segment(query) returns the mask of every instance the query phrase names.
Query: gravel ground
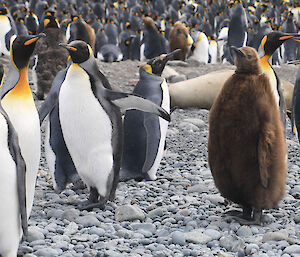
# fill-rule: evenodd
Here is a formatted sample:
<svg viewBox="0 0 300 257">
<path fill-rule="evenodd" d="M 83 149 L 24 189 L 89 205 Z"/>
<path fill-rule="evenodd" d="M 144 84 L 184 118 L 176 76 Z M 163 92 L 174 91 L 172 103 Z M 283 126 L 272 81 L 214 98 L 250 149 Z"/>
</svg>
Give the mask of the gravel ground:
<svg viewBox="0 0 300 257">
<path fill-rule="evenodd" d="M 52 184 L 44 156 L 42 155 L 33 208 L 29 221 L 29 237 L 21 243 L 19 250 L 21 256 L 31 257 L 38 256 L 60 256 L 71 257 L 110 256 L 114 257 L 123 256 L 241 256 L 300 256 L 300 169 L 299 144 L 295 136 L 291 135 L 289 123 L 287 136 L 288 148 L 288 170 L 286 194 L 277 209 L 265 211 L 264 226 L 243 226 L 223 214 L 226 210 L 239 207 L 226 201 L 220 195 L 215 187 L 208 165 L 207 154 L 208 124 L 208 110 L 192 109 L 178 109 L 173 113 L 167 136 L 167 150 L 159 168 L 157 181 L 139 182 L 132 181 L 119 183 L 114 202 L 109 202 L 104 210 L 80 211 L 76 208 L 76 202 L 87 199 L 88 193 L 87 189 L 73 191 L 71 185 L 60 194 L 56 194 L 52 188 Z M 112 84 L 130 92 L 138 80 L 138 62 L 126 61 L 112 64 L 100 63 L 100 68 Z M 223 65 L 202 65 L 195 67 L 172 66 L 178 73 L 187 77 L 194 77 L 217 69 L 232 68 L 231 64 Z M 297 67 L 283 65 L 276 69 L 280 77 L 294 83 L 296 77 Z M 34 76 L 30 75 L 30 81 Z"/>
</svg>

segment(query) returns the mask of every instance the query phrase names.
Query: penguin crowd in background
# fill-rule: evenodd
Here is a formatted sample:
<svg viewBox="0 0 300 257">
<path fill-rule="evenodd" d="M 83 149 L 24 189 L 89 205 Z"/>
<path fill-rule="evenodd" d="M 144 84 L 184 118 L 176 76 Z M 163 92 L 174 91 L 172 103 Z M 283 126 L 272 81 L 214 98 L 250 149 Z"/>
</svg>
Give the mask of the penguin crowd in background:
<svg viewBox="0 0 300 257">
<path fill-rule="evenodd" d="M 190 58 L 204 63 L 231 62 L 236 64 L 237 70 L 226 82 L 221 94 L 212 108 L 210 120 L 209 161 L 216 186 L 225 197 L 243 206 L 243 217 L 258 225 L 261 220 L 262 209 L 274 208 L 283 195 L 285 182 L 286 160 L 286 148 L 284 139 L 285 117 L 285 105 L 282 95 L 280 81 L 271 66 L 300 59 L 299 28 L 299 16 L 297 1 L 211 0 L 204 1 L 172 0 L 138 0 L 134 1 L 96 0 L 72 1 L 54 0 L 8 1 L 0 0 L 0 54 L 9 57 L 11 62 L 3 80 L 3 70 L 0 66 L 1 83 L 0 92 L 0 131 L 1 173 L 0 200 L 7 208 L 0 212 L 0 256 L 7 257 L 16 256 L 21 237 L 27 233 L 27 221 L 31 211 L 41 150 L 40 126 L 44 119 L 48 120 L 45 143 L 46 158 L 53 177 L 54 188 L 59 192 L 65 189 L 68 183 L 81 185 L 81 179 L 90 191 L 88 202 L 78 206 L 82 209 L 104 208 L 107 201 L 114 199 L 119 179 L 154 180 L 165 146 L 166 133 L 170 116 L 170 96 L 165 80 L 160 77 L 169 57 L 185 61 Z M 109 82 L 98 67 L 96 59 L 107 62 L 126 60 L 141 60 L 147 62 L 140 67 L 140 79 L 133 93 L 125 93 L 113 90 Z M 35 69 L 38 81 L 37 98 L 45 100 L 37 113 L 27 77 L 31 55 L 35 55 Z M 245 98 L 256 105 L 257 115 L 243 116 L 240 99 Z M 243 130 L 249 138 L 249 146 L 246 154 L 239 148 L 244 138 L 239 129 L 250 122 L 258 126 L 247 127 Z M 238 117 L 241 124 L 236 134 L 228 121 Z M 234 95 L 238 92 L 242 97 L 226 99 L 222 95 L 227 89 Z M 230 169 L 232 180 L 237 179 L 239 183 L 224 180 L 224 174 Z M 293 109 L 297 109 L 298 88 L 295 87 Z M 219 145 L 223 138 L 224 144 L 233 147 L 231 152 Z M 246 180 L 251 167 L 259 172 Z M 253 86 L 252 90 L 239 92 L 241 86 Z M 248 151 L 253 151 L 252 163 L 248 163 Z M 239 169 L 244 166 L 245 177 L 240 178 Z M 294 119 L 298 126 L 299 115 L 295 110 Z M 268 115 L 264 122 L 251 122 L 263 119 L 262 115 Z M 134 133 L 135 128 L 139 130 L 141 137 Z M 223 124 L 228 125 L 223 136 Z M 230 159 L 224 169 L 225 158 Z M 127 111 L 123 123 L 122 116 Z M 134 139 L 134 148 L 130 147 Z M 252 142 L 259 142 L 259 147 Z M 263 108 L 268 111 L 262 114 Z"/>
<path fill-rule="evenodd" d="M 60 0 L 50 1 L 35 0 L 27 1 L 6 1 L 2 0 L 0 6 L 0 50 L 3 55 L 9 55 L 9 46 L 15 36 L 23 34 L 35 34 L 43 31 L 44 21 L 45 16 L 52 15 L 57 19 L 59 26 L 67 41 L 82 40 L 90 44 L 94 52 L 102 61 L 111 62 L 130 59 L 135 60 L 146 60 L 173 51 L 175 47 L 186 50 L 180 52 L 174 59 L 185 59 L 190 57 L 205 63 L 212 63 L 228 61 L 232 63 L 232 59 L 229 50 L 231 46 L 239 47 L 248 45 L 258 50 L 262 37 L 273 30 L 288 33 L 299 33 L 299 14 L 297 0 L 284 1 L 256 0 L 215 0 L 211 1 L 173 0 L 162 1 L 156 0 L 144 0 L 128 1 L 106 0 L 64 1 Z M 286 42 L 274 54 L 272 64 L 279 64 L 294 60 L 300 57 L 299 43 L 291 40 Z M 193 45 L 190 39 L 186 40 L 182 37 L 187 35 L 193 37 Z M 181 23 L 181 29 L 177 28 Z M 176 29 L 176 33 L 171 31 Z"/>
</svg>

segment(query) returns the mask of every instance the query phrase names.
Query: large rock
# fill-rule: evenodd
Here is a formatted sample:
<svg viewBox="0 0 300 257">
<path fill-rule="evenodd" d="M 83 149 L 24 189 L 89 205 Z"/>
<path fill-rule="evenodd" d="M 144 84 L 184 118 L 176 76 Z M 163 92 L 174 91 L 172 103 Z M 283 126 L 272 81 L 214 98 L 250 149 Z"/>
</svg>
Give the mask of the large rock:
<svg viewBox="0 0 300 257">
<path fill-rule="evenodd" d="M 91 215 L 85 215 L 87 216 L 82 216 L 77 219 L 76 222 L 76 223 L 80 224 L 84 227 L 100 226 L 100 222 L 95 216 Z"/>
<path fill-rule="evenodd" d="M 42 231 L 39 227 L 33 226 L 34 227 L 29 227 L 28 230 L 28 235 L 26 239 L 28 242 L 32 242 L 38 240 L 44 240 L 45 238 L 45 237 Z"/>
<path fill-rule="evenodd" d="M 229 236 L 224 236 L 220 238 L 219 243 L 220 241 L 220 246 L 225 248 L 228 251 L 232 252 L 236 252 L 240 249 L 244 247 L 244 240 L 235 235 L 227 235 Z"/>
<path fill-rule="evenodd" d="M 184 233 L 185 239 L 188 242 L 196 244 L 206 244 L 212 240 L 212 238 L 211 237 L 204 234 L 198 229 L 188 232 Z"/>
</svg>

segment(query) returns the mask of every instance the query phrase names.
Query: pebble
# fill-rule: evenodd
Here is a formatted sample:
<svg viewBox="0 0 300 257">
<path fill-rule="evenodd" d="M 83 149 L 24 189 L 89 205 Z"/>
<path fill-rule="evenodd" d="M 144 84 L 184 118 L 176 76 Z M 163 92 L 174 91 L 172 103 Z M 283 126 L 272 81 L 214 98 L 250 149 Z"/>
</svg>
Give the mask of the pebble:
<svg viewBox="0 0 300 257">
<path fill-rule="evenodd" d="M 218 231 L 214 229 L 206 229 L 204 232 L 204 234 L 210 237 L 215 240 L 219 240 L 221 236 L 221 233 Z"/>
<path fill-rule="evenodd" d="M 95 216 L 91 215 L 85 215 L 87 216 L 82 216 L 78 218 L 77 217 L 76 223 L 77 223 L 83 226 L 83 227 L 87 227 L 98 226 L 100 225 L 100 222 Z"/>
<path fill-rule="evenodd" d="M 236 252 L 240 249 L 243 248 L 244 244 L 244 240 L 235 235 L 227 235 L 223 236 L 222 236 L 219 241 L 220 241 L 220 246 L 225 248 L 228 251 Z"/>
<path fill-rule="evenodd" d="M 139 207 L 131 205 L 124 205 L 116 208 L 115 213 L 115 220 L 119 222 L 126 221 L 140 220 L 142 221 L 146 218 L 145 214 Z"/>
<path fill-rule="evenodd" d="M 45 237 L 40 228 L 35 226 L 36 227 L 29 227 L 28 230 L 28 234 L 26 239 L 28 242 L 32 242 L 38 240 L 44 240 Z"/>
<path fill-rule="evenodd" d="M 67 226 L 64 230 L 64 234 L 67 235 L 72 235 L 76 233 L 77 233 L 78 229 L 78 225 L 74 222 L 70 222 L 72 223 L 68 223 L 70 224 L 68 225 Z"/>
<path fill-rule="evenodd" d="M 283 252 L 289 254 L 300 254 L 300 245 L 293 245 L 286 247 Z"/>
<path fill-rule="evenodd" d="M 202 232 L 200 229 L 196 229 L 189 232 L 184 233 L 185 239 L 188 242 L 196 244 L 206 244 L 212 240 L 212 238 L 211 237 L 204 234 Z"/>
<path fill-rule="evenodd" d="M 253 235 L 252 232 L 251 228 L 248 226 L 241 226 L 237 231 L 237 233 L 236 231 L 237 236 L 242 237 L 249 237 Z"/>
<path fill-rule="evenodd" d="M 174 244 L 178 244 L 182 246 L 186 244 L 186 238 L 184 233 L 180 231 L 176 231 L 172 233 L 172 243 Z"/>
<path fill-rule="evenodd" d="M 286 240 L 287 238 L 286 234 L 285 233 L 277 232 L 268 232 L 263 235 L 262 242 L 273 241 L 277 241 Z"/>
</svg>

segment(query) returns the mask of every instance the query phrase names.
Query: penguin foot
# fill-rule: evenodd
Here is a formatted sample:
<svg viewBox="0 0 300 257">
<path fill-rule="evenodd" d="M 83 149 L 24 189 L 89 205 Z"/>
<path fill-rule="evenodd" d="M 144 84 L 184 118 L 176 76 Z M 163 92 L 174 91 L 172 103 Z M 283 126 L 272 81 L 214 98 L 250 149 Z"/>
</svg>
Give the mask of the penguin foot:
<svg viewBox="0 0 300 257">
<path fill-rule="evenodd" d="M 243 206 L 243 211 L 234 210 L 226 212 L 226 214 L 229 214 L 228 218 L 229 217 L 235 220 L 241 224 L 242 225 L 261 225 L 262 211 L 261 209 L 255 209 L 254 207 L 252 211 L 252 208 L 247 206 Z"/>
<path fill-rule="evenodd" d="M 72 191 L 73 189 L 73 191 L 85 189 L 86 187 L 86 186 L 82 180 L 77 180 L 79 181 L 73 182 Z"/>
</svg>

